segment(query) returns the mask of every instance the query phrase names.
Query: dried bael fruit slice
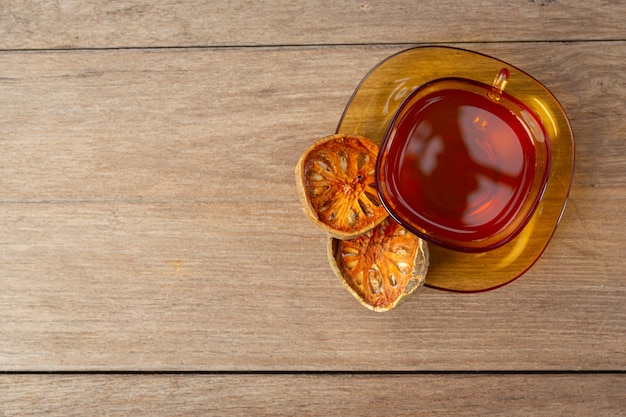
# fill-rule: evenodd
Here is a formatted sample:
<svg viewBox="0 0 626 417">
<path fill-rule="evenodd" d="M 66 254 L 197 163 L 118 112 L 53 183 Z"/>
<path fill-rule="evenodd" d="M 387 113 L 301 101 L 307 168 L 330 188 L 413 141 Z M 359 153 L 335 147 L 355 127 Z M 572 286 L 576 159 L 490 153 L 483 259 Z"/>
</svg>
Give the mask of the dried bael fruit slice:
<svg viewBox="0 0 626 417">
<path fill-rule="evenodd" d="M 391 310 L 424 284 L 429 262 L 427 243 L 409 232 L 398 223 L 388 218 L 375 228 L 362 235 L 350 240 L 329 239 L 328 251 L 331 267 L 343 284 L 359 301 L 365 307 L 378 312 Z"/>
<path fill-rule="evenodd" d="M 378 146 L 366 138 L 358 136 L 349 136 L 337 134 L 319 140 L 304 152 L 297 165 L 295 171 L 298 194 L 303 204 L 305 213 L 319 226 L 333 237 L 344 239 L 355 237 L 373 228 L 389 215 L 380 202 L 376 188 L 374 175 Z"/>
</svg>

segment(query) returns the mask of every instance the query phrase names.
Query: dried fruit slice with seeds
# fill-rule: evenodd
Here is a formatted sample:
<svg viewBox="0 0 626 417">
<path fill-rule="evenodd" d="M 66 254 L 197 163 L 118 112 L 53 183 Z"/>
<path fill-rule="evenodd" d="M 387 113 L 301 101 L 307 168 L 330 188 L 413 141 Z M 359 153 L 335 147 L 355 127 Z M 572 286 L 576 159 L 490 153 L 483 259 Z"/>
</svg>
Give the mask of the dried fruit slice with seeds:
<svg viewBox="0 0 626 417">
<path fill-rule="evenodd" d="M 389 217 L 375 228 L 351 240 L 344 240 L 329 238 L 328 253 L 331 267 L 348 291 L 352 293 L 363 306 L 378 312 L 391 310 L 413 293 L 424 283 L 429 263 L 427 243 L 407 230 Z"/>
<path fill-rule="evenodd" d="M 373 228 L 389 215 L 380 202 L 376 188 L 374 176 L 378 146 L 367 138 L 337 134 L 319 140 L 304 152 L 297 165 L 295 171 L 298 194 L 303 204 L 305 213 L 319 226 L 332 236 L 342 239 L 355 237 Z"/>
</svg>

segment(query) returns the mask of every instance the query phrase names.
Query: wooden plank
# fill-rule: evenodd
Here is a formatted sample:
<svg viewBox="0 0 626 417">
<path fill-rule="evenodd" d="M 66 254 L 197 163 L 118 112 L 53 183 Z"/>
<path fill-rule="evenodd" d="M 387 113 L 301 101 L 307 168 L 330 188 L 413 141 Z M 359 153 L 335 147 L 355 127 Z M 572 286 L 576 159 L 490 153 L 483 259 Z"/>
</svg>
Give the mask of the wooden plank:
<svg viewBox="0 0 626 417">
<path fill-rule="evenodd" d="M 60 2 L 11 1 L 0 6 L 0 49 L 105 48 L 187 46 L 388 43 L 437 42 L 491 42 L 565 40 L 624 40 L 623 18 L 626 14 L 626 3 L 618 1 L 589 0 L 585 1 L 519 0 L 457 2 L 453 0 L 416 2 L 411 0 L 379 2 L 341 2 L 324 0 L 247 2 L 241 0 L 226 2 L 196 0 L 184 2 L 173 0 L 156 2 L 123 0 L 114 2 L 73 0 Z"/>
<path fill-rule="evenodd" d="M 62 204 L 5 204 L 1 216 L 0 288 L 0 370 L 314 370 L 595 369 L 624 369 L 624 324 L 626 320 L 620 260 L 611 260 L 619 255 L 620 248 L 605 244 L 603 238 L 591 236 L 586 245 L 567 239 L 575 225 L 568 223 L 541 260 L 529 273 L 515 283 L 495 291 L 478 294 L 457 294 L 425 289 L 392 312 L 374 315 L 361 307 L 343 288 L 327 266 L 324 238 L 300 215 L 297 202 L 254 203 L 244 208 L 236 203 L 170 203 L 166 204 L 78 203 Z"/>
<path fill-rule="evenodd" d="M 626 239 L 623 227 L 626 181 L 623 66 L 626 42 L 475 45 L 477 50 L 494 54 L 530 72 L 554 90 L 571 117 L 579 152 L 571 201 L 556 236 L 541 260 L 520 280 L 496 291 L 471 295 L 425 290 L 396 310 L 379 316 L 365 310 L 345 292 L 326 264 L 325 238 L 301 213 L 293 183 L 293 165 L 312 138 L 331 133 L 353 88 L 372 65 L 399 48 L 379 47 L 133 51 L 94 51 L 0 54 L 0 231 L 0 370 L 407 370 L 626 369 L 626 317 L 623 249 Z"/>
<path fill-rule="evenodd" d="M 626 398 L 623 391 L 625 375 L 198 375 L 175 375 L 0 375 L 0 413 L 1 417 L 36 416 L 40 415 L 69 417 L 86 415 L 133 416 L 227 415 L 232 416 L 351 416 L 378 416 L 383 415 L 406 416 L 504 415 L 509 416 L 563 416 L 578 415 L 611 416 L 621 415 L 626 407 Z"/>
<path fill-rule="evenodd" d="M 299 156 L 313 139 L 333 133 L 343 110 L 357 84 L 372 66 L 402 48 L 396 47 L 345 47 L 331 48 L 124 51 L 90 51 L 46 53 L 0 53 L 0 159 L 0 199 L 8 201 L 89 200 L 169 200 L 179 198 L 216 198 L 234 201 L 245 198 L 286 199 L 293 198 L 292 170 Z M 576 187 L 625 187 L 626 173 L 623 97 L 626 93 L 624 69 L 626 42 L 603 43 L 543 43 L 500 45 L 467 45 L 470 49 L 493 54 L 527 71 L 553 90 L 568 114 L 578 143 Z"/>
<path fill-rule="evenodd" d="M 341 51 L 293 50 L 262 49 L 258 50 L 166 50 L 145 52 L 125 51 L 62 53 L 0 53 L 1 93 L 0 130 L 3 161 L 0 198 L 21 200 L 122 198 L 135 199 L 206 197 L 231 200 L 249 197 L 251 187 L 266 188 L 265 199 L 292 197 L 293 170 L 299 154 L 312 138 L 333 133 L 342 110 L 359 80 L 375 61 L 366 50 L 344 56 Z M 325 84 L 318 76 L 326 72 L 334 82 Z M 220 194 L 218 188 L 228 187 L 229 194 Z M 382 59 L 384 52 L 374 52 Z"/>
</svg>

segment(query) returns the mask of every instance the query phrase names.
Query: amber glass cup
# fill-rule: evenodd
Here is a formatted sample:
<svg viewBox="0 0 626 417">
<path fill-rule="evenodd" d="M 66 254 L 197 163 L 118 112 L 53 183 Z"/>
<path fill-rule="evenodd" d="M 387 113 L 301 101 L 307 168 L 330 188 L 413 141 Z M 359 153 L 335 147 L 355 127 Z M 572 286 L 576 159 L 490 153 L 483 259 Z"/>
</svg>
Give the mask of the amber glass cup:
<svg viewBox="0 0 626 417">
<path fill-rule="evenodd" d="M 445 78 L 431 81 L 413 91 L 398 108 L 382 141 L 377 167 L 376 178 L 381 201 L 394 219 L 416 234 L 430 242 L 452 250 L 464 252 L 486 252 L 502 246 L 517 236 L 531 218 L 545 189 L 550 169 L 550 140 L 538 116 L 522 102 L 504 91 L 509 73 L 508 68 L 502 68 L 497 74 L 492 85 L 462 78 Z"/>
<path fill-rule="evenodd" d="M 551 91 L 535 78 L 511 64 L 487 55 L 457 48 L 438 46 L 420 46 L 400 51 L 382 60 L 366 74 L 352 95 L 337 126 L 337 133 L 366 136 L 381 145 L 400 107 L 411 92 L 436 80 L 451 78 L 478 81 L 492 88 L 494 77 L 503 67 L 509 70 L 508 83 L 504 91 L 528 107 L 540 120 L 549 140 L 549 171 L 545 189 L 528 223 L 509 242 L 490 250 L 453 250 L 441 245 L 429 245 L 430 264 L 426 280 L 426 286 L 450 291 L 471 292 L 490 290 L 510 283 L 530 269 L 540 258 L 552 239 L 564 213 L 574 172 L 575 144 L 573 132 L 564 109 Z M 471 175 L 465 187 L 470 190 L 469 195 L 476 197 Z M 468 244 L 456 236 L 457 246 L 466 248 Z M 434 219 L 435 224 L 446 224 L 448 220 Z M 525 215 L 514 215 L 514 219 L 526 219 Z M 534 155 L 536 160 L 542 160 L 541 156 Z M 540 175 L 535 171 L 535 179 Z M 499 85 L 496 81 L 496 94 Z M 454 165 L 448 161 L 447 166 Z"/>
</svg>

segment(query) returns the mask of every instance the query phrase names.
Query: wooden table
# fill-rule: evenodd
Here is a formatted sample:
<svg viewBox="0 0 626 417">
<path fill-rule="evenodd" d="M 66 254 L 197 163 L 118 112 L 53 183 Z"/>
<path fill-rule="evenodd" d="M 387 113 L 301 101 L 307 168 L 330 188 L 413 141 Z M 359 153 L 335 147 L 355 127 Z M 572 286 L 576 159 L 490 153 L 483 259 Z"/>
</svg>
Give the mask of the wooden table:
<svg viewBox="0 0 626 417">
<path fill-rule="evenodd" d="M 395 415 L 626 415 L 626 226 L 626 2 L 593 0 L 413 1 L 174 1 L 64 1 L 54 2 L 0 1 L 0 416 L 171 415 Z M 532 74 L 552 91 L 567 111 L 576 140 L 576 167 L 569 202 L 555 236 L 537 264 L 517 281 L 493 291 L 465 295 L 426 288 L 392 312 L 374 314 L 360 306 L 332 273 L 326 259 L 324 235 L 302 214 L 292 171 L 301 153 L 313 140 L 332 133 L 353 91 L 370 69 L 386 57 L 410 47 L 430 44 L 456 46 L 495 56 Z"/>
</svg>

